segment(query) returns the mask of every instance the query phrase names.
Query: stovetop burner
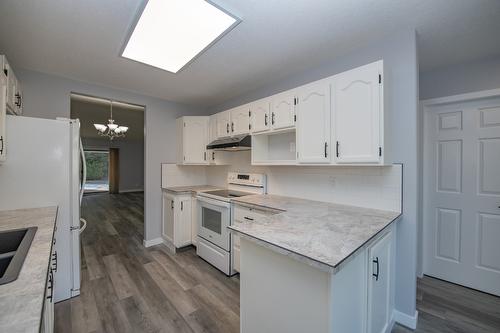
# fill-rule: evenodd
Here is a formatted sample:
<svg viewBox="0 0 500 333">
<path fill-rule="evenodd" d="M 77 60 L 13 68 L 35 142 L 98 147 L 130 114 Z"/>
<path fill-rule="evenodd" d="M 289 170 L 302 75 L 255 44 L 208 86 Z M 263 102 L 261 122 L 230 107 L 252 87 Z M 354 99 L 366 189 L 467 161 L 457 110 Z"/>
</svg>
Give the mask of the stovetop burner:
<svg viewBox="0 0 500 333">
<path fill-rule="evenodd" d="M 217 196 L 225 198 L 232 198 L 246 196 L 254 194 L 252 193 L 239 191 L 229 190 L 212 190 L 214 191 L 210 191 L 202 192 L 209 195 Z"/>
</svg>

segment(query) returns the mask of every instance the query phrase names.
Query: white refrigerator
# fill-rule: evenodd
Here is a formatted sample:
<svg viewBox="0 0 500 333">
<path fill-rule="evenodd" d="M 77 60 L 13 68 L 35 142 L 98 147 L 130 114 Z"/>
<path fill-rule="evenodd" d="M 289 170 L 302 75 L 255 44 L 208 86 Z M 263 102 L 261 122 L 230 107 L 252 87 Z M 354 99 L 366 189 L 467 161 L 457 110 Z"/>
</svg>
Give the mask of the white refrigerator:
<svg viewBox="0 0 500 333">
<path fill-rule="evenodd" d="M 0 165 L 0 210 L 6 210 L 50 206 L 58 206 L 55 252 L 57 250 L 57 270 L 54 274 L 55 285 L 54 292 L 54 300 L 58 302 L 80 294 L 80 208 L 83 191 L 85 162 L 80 139 L 80 124 L 78 120 L 60 119 L 55 120 L 17 116 L 7 116 L 6 125 L 6 161 Z"/>
</svg>

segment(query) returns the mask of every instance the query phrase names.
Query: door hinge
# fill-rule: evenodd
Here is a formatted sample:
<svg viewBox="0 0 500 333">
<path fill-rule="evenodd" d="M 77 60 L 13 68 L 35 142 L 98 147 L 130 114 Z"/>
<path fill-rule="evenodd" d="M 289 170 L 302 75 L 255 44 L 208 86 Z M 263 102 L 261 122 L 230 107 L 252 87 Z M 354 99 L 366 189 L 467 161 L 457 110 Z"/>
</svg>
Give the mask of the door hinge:
<svg viewBox="0 0 500 333">
<path fill-rule="evenodd" d="M 379 147 L 379 156 L 382 156 L 382 147 Z"/>
<path fill-rule="evenodd" d="M 382 83 L 382 79 L 381 74 L 378 75 L 379 83 L 380 85 Z"/>
</svg>

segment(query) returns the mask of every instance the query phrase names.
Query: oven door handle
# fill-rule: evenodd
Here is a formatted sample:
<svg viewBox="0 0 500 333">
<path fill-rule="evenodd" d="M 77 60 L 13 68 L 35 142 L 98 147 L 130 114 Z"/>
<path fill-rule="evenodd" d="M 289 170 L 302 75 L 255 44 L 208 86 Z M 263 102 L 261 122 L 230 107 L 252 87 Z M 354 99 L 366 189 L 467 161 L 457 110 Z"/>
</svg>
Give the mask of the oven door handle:
<svg viewBox="0 0 500 333">
<path fill-rule="evenodd" d="M 230 207 L 230 203 L 228 202 L 223 201 L 209 198 L 202 196 L 198 195 L 196 199 L 200 201 L 200 203 L 205 203 L 216 206 L 223 207 L 229 209 Z"/>
</svg>

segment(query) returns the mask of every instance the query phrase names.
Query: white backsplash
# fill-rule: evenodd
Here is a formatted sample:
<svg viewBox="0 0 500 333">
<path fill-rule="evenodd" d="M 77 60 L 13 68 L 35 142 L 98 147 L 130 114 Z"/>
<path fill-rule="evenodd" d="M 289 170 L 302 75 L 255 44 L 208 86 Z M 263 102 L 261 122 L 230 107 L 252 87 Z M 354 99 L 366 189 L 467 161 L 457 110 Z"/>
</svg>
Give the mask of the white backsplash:
<svg viewBox="0 0 500 333">
<path fill-rule="evenodd" d="M 203 185 L 207 183 L 207 174 L 206 176 L 207 167 L 203 166 L 179 166 L 175 164 L 166 163 L 161 165 L 161 174 L 162 182 L 161 184 L 162 188 L 180 186 Z"/>
<path fill-rule="evenodd" d="M 178 179 L 171 179 L 168 183 L 176 184 L 170 186 L 208 184 L 218 186 L 226 186 L 226 177 L 228 171 L 263 173 L 267 175 L 267 193 L 335 203 L 397 211 L 401 211 L 401 191 L 402 169 L 401 165 L 385 166 L 259 166 L 250 166 L 250 151 L 230 153 L 230 160 L 231 164 L 227 166 L 209 166 L 205 167 L 183 166 L 167 167 L 171 178 L 178 174 Z"/>
</svg>

